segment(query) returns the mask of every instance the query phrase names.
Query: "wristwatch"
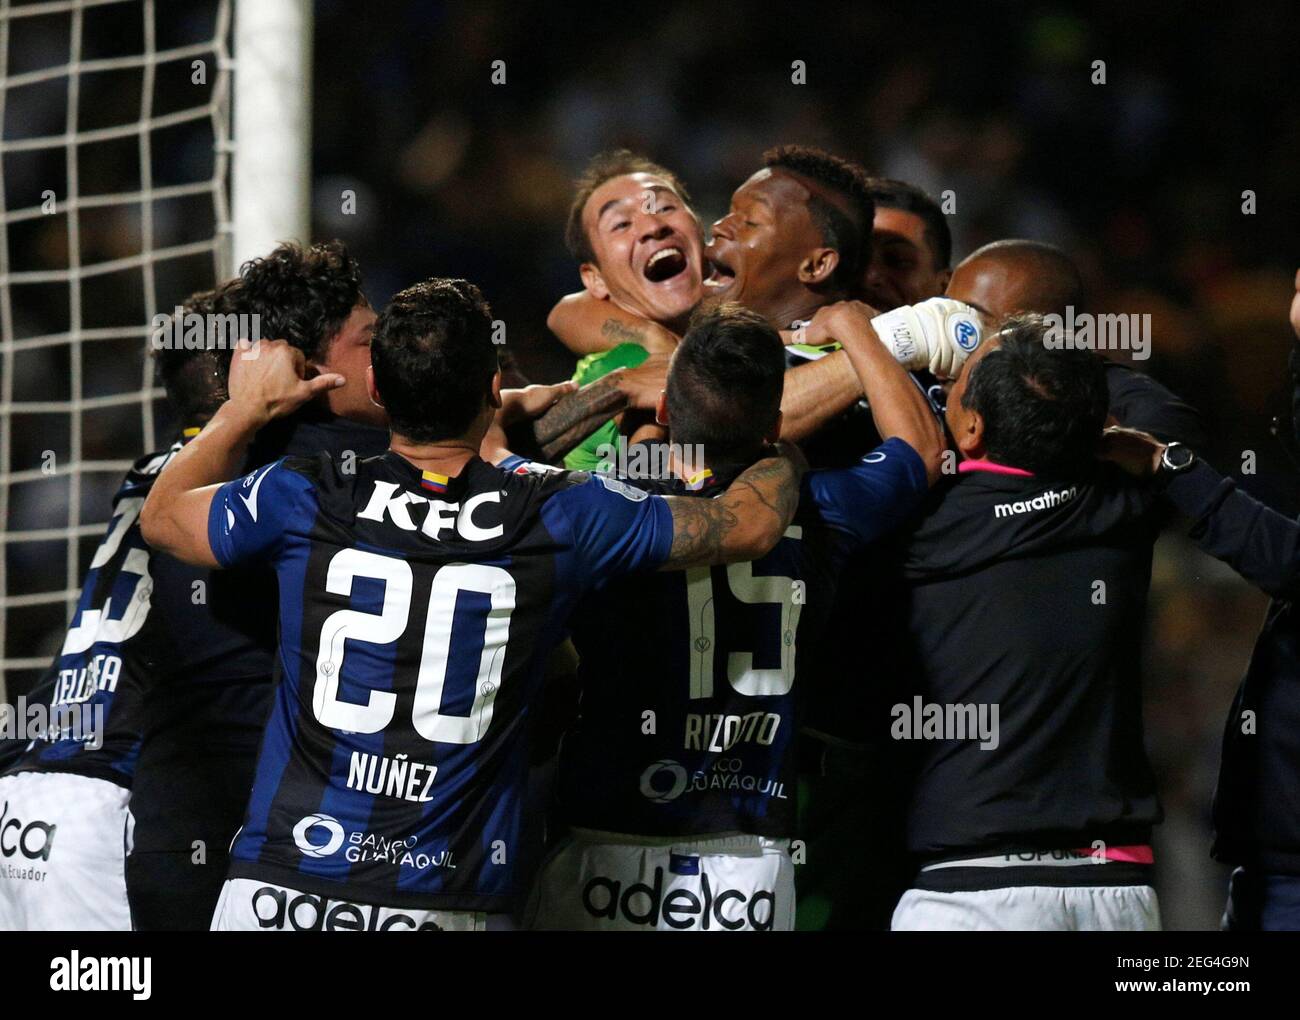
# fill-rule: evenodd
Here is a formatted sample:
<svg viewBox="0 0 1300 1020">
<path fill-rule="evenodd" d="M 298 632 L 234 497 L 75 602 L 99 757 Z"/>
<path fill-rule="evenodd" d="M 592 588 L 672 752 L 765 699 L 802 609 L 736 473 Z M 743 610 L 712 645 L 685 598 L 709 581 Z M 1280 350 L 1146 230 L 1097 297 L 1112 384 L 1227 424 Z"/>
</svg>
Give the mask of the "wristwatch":
<svg viewBox="0 0 1300 1020">
<path fill-rule="evenodd" d="M 1191 467 L 1195 460 L 1195 455 L 1191 448 L 1179 442 L 1171 442 L 1166 444 L 1161 454 L 1159 472 L 1161 474 L 1171 474 L 1184 471 Z"/>
</svg>

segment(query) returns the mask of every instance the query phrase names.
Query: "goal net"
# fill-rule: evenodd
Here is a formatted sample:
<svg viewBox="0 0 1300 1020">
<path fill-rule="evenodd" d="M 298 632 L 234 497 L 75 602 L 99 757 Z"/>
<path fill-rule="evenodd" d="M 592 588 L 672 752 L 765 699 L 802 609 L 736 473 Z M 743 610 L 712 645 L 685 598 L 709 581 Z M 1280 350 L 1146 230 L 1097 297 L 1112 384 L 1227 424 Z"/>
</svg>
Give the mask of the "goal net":
<svg viewBox="0 0 1300 1020">
<path fill-rule="evenodd" d="M 232 3 L 228 0 L 0 0 L 0 391 L 0 703 L 26 691 L 58 650 L 87 568 L 108 520 L 112 495 L 131 461 L 168 440 L 174 428 L 154 379 L 149 350 L 150 320 L 225 274 L 231 262 L 229 198 Z"/>
</svg>

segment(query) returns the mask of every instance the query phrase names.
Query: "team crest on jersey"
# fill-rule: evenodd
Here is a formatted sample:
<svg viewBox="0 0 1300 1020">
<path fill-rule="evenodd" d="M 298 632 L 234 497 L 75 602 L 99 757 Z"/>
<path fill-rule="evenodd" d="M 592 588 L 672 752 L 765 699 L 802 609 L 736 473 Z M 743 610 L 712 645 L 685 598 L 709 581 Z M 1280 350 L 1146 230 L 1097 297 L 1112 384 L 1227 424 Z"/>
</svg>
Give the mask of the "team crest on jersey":
<svg viewBox="0 0 1300 1020">
<path fill-rule="evenodd" d="M 636 502 L 645 500 L 649 494 L 645 491 L 636 488 L 608 475 L 597 473 L 593 475 L 607 490 L 618 494 L 631 501 Z"/>
</svg>

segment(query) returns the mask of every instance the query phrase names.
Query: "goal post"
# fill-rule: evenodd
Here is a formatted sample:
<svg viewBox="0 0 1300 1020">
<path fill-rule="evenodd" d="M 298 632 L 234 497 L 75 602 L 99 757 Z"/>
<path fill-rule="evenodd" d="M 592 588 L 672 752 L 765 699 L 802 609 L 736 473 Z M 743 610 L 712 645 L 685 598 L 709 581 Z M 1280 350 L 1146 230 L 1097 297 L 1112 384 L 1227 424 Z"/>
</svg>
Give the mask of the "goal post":
<svg viewBox="0 0 1300 1020">
<path fill-rule="evenodd" d="M 168 313 L 191 292 L 209 287 L 280 241 L 309 239 L 312 4 L 305 0 L 0 0 L 0 706 L 27 690 L 60 647 L 96 547 L 109 522 L 111 496 L 131 462 L 168 441 L 172 422 L 154 378 L 149 339 L 153 316 Z"/>
<path fill-rule="evenodd" d="M 235 57 L 232 263 L 226 269 L 232 274 L 245 260 L 265 254 L 282 241 L 308 241 L 310 217 L 311 81 L 312 24 L 311 0 L 238 0 L 235 9 Z"/>
</svg>

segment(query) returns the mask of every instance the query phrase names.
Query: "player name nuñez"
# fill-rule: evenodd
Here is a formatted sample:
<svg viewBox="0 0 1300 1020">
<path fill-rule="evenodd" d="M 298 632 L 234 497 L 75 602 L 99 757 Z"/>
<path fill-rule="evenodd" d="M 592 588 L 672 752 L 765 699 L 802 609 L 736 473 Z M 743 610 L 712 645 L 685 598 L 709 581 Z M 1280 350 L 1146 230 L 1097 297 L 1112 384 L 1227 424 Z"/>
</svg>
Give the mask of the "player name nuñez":
<svg viewBox="0 0 1300 1020">
<path fill-rule="evenodd" d="M 347 786 L 351 789 L 422 803 L 431 802 L 434 798 L 428 793 L 437 772 L 438 767 L 407 760 L 406 754 L 398 754 L 394 758 L 354 751 L 351 755 Z"/>
<path fill-rule="evenodd" d="M 374 490 L 364 510 L 357 514 L 358 519 L 384 522 L 386 517 L 404 531 L 415 531 L 417 526 L 411 515 L 411 507 L 425 504 L 428 508 L 419 529 L 428 537 L 438 540 L 443 530 L 452 529 L 465 541 L 484 541 L 500 537 L 505 532 L 502 524 L 484 527 L 474 521 L 475 513 L 484 503 L 500 503 L 502 494 L 496 490 L 479 493 L 466 500 L 463 506 L 459 503 L 427 498 L 405 490 L 400 491 L 396 482 L 376 481 Z"/>
</svg>

